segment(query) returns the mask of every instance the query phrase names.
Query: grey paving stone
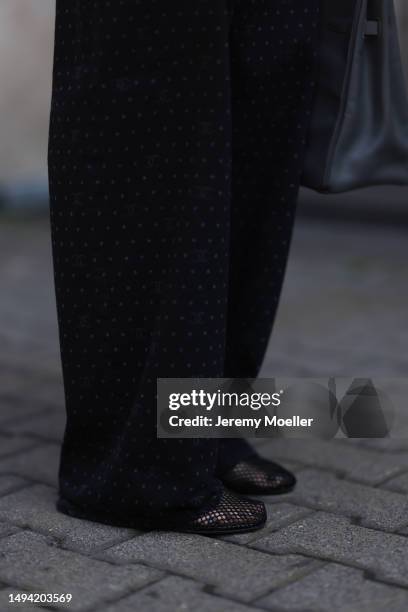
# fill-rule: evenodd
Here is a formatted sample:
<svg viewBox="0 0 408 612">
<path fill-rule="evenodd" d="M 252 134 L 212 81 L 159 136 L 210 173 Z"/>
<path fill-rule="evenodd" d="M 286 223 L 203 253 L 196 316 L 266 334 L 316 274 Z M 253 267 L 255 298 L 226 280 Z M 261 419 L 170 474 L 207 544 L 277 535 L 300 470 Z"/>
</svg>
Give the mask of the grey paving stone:
<svg viewBox="0 0 408 612">
<path fill-rule="evenodd" d="M 16 421 L 9 421 L 1 426 L 1 432 L 6 433 L 24 435 L 36 438 L 58 442 L 62 441 L 66 419 L 65 412 L 61 410 L 48 410 L 39 414 L 28 416 L 27 418 Z"/>
<path fill-rule="evenodd" d="M 294 492 L 288 495 L 288 499 L 292 502 L 320 510 L 341 514 L 358 520 L 365 526 L 388 531 L 395 531 L 408 525 L 408 496 L 350 482 L 339 478 L 326 472 L 308 469 L 302 472 Z"/>
<path fill-rule="evenodd" d="M 265 608 L 282 612 L 303 612 L 307 611 L 320 612 L 383 612 L 387 610 L 394 612 L 406 612 L 408 608 L 408 590 L 394 587 L 367 579 L 363 571 L 332 563 L 320 568 L 297 581 L 275 591 L 263 599 L 257 600 L 256 604 Z"/>
<path fill-rule="evenodd" d="M 44 338 L 35 333 L 36 338 L 31 338 L 29 334 L 26 335 L 25 331 L 29 331 L 29 324 L 27 330 L 19 329 L 22 319 L 17 323 L 17 327 L 10 329 L 1 328 L 1 311 L 0 313 L 0 342 L 2 345 L 2 355 L 6 357 L 11 366 L 19 369 L 23 369 L 27 372 L 32 371 L 33 375 L 37 377 L 37 382 L 46 385 L 48 377 L 54 377 L 60 374 L 60 353 L 57 338 L 51 342 L 44 342 Z M 41 390 L 36 387 L 33 398 L 42 396 Z M 32 316 L 32 322 L 33 328 L 37 323 L 37 317 Z M 28 401 L 31 396 L 24 396 L 28 407 Z M 18 308 L 18 303 L 16 300 L 13 305 Z M 17 397 L 21 397 L 20 393 Z M 40 403 L 44 403 L 42 399 Z M 54 399 L 52 403 L 54 406 Z"/>
<path fill-rule="evenodd" d="M 376 227 L 363 225 L 323 223 L 302 221 L 296 225 L 285 285 L 273 334 L 263 369 L 266 375 L 279 376 L 345 376 L 354 375 L 372 377 L 406 377 L 408 361 L 406 348 L 407 340 L 406 314 L 402 312 L 406 304 L 406 264 L 402 249 L 406 250 L 406 231 L 388 230 L 383 225 Z M 345 197 L 351 205 L 355 205 L 355 193 Z M 326 202 L 328 214 L 332 214 L 330 197 Z"/>
<path fill-rule="evenodd" d="M 408 472 L 407 472 L 389 480 L 385 483 L 381 485 L 381 489 L 386 489 L 392 491 L 403 493 L 408 493 Z"/>
<path fill-rule="evenodd" d="M 56 492 L 53 488 L 43 485 L 36 485 L 0 498 L 0 519 L 21 527 L 28 527 L 34 531 L 53 536 L 63 547 L 89 554 L 93 551 L 136 536 L 135 530 L 107 526 L 93 522 L 79 520 L 60 513 L 55 509 Z"/>
<path fill-rule="evenodd" d="M 0 396 L 0 428 L 7 422 L 25 419 L 36 414 L 41 414 L 44 410 L 51 409 L 53 406 L 42 401 L 36 401 L 31 395 L 29 390 L 25 390 L 18 382 L 16 388 L 13 393 L 8 393 L 1 389 Z"/>
<path fill-rule="evenodd" d="M 42 370 L 36 370 L 31 367 L 33 374 L 32 380 L 29 385 L 26 386 L 26 392 L 28 396 L 37 403 L 44 406 L 48 409 L 53 408 L 57 410 L 62 410 L 64 407 L 64 391 L 63 387 L 62 374 L 60 370 L 61 365 L 59 361 L 54 361 L 55 374 L 48 374 Z"/>
<path fill-rule="evenodd" d="M 310 562 L 299 555 L 273 556 L 223 541 L 195 535 L 161 532 L 151 532 L 113 547 L 103 553 L 101 557 L 114 562 L 145 563 L 172 572 L 179 573 L 214 587 L 217 593 L 236 598 L 245 602 L 250 601 L 287 580 L 302 575 L 310 566 Z"/>
<path fill-rule="evenodd" d="M 264 498 L 267 510 L 267 522 L 264 528 L 256 532 L 230 535 L 221 537 L 223 540 L 243 544 L 254 541 L 263 537 L 264 534 L 272 530 L 276 530 L 280 528 L 307 516 L 313 512 L 311 509 L 298 506 L 288 503 L 276 501 L 274 502 L 269 498 Z"/>
<path fill-rule="evenodd" d="M 20 353 L 17 360 L 4 349 L 0 355 L 0 401 L 13 406 L 16 412 L 21 414 L 31 412 L 39 407 L 62 407 L 64 403 L 64 397 L 62 380 L 61 365 L 57 360 L 54 364 L 54 373 L 48 373 L 44 367 L 34 356 L 30 359 L 30 355 Z M 2 415 L 0 422 L 4 420 Z"/>
<path fill-rule="evenodd" d="M 387 454 L 365 448 L 356 448 L 356 446 L 345 441 L 334 440 L 330 441 L 320 440 L 292 439 L 278 439 L 263 449 L 263 454 L 277 460 L 292 460 L 310 467 L 316 467 L 333 471 L 348 478 L 365 484 L 376 485 L 389 478 L 400 473 L 402 469 L 408 469 L 408 453 L 399 453 Z"/>
<path fill-rule="evenodd" d="M 17 527 L 9 523 L 2 520 L 4 519 L 0 519 L 0 538 L 9 535 L 18 531 Z"/>
<path fill-rule="evenodd" d="M 60 445 L 56 444 L 42 444 L 30 450 L 16 454 L 17 455 L 0 460 L 0 474 L 10 474 L 20 476 L 26 479 L 51 485 L 56 487 L 60 453 Z"/>
<path fill-rule="evenodd" d="M 20 488 L 27 485 L 27 481 L 20 477 L 4 475 L 0 475 L 0 497 Z"/>
<path fill-rule="evenodd" d="M 92 606 L 100 607 L 103 602 L 110 602 L 162 576 L 157 570 L 136 564 L 116 566 L 102 561 L 89 558 L 76 553 L 58 548 L 52 538 L 26 531 L 0 539 L 0 581 L 17 589 L 21 588 L 34 592 L 63 593 L 73 593 L 73 598 L 69 606 L 69 610 L 84 610 Z"/>
<path fill-rule="evenodd" d="M 408 540 L 405 536 L 385 533 L 352 524 L 349 519 L 320 512 L 309 517 L 301 520 L 277 532 L 266 535 L 262 540 L 258 540 L 250 545 L 257 549 L 282 554 L 300 554 L 308 556 L 341 563 L 370 571 L 379 579 L 390 581 L 408 588 Z"/>
<path fill-rule="evenodd" d="M 398 530 L 398 533 L 405 536 L 408 536 L 408 527 L 405 527 L 405 528 Z"/>
<path fill-rule="evenodd" d="M 4 435 L 0 434 L 0 460 L 1 462 L 1 457 L 5 457 L 27 449 L 32 447 L 37 443 L 33 439 L 23 436 L 14 436 Z"/>
<path fill-rule="evenodd" d="M 135 594 L 125 598 L 108 607 L 105 612 L 134 612 L 138 610 L 142 612 L 174 612 L 179 611 L 212 612 L 248 612 L 255 609 L 246 605 L 217 596 L 206 591 L 205 586 L 192 580 L 177 576 L 169 576 L 153 584 L 143 588 Z"/>
</svg>

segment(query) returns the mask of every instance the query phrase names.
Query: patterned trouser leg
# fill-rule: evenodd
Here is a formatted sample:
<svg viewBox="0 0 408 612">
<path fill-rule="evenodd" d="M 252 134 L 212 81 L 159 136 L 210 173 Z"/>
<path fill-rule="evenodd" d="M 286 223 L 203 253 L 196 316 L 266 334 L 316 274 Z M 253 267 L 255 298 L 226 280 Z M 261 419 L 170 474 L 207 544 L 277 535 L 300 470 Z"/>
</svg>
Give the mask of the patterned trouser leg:
<svg viewBox="0 0 408 612">
<path fill-rule="evenodd" d="M 225 377 L 255 378 L 260 370 L 271 332 L 281 291 L 291 239 L 304 154 L 304 147 L 314 89 L 319 18 L 319 0 L 237 0 L 231 32 L 231 62 L 233 146 L 230 261 Z M 225 439 L 220 444 L 218 468 L 220 473 L 232 466 L 242 457 L 252 452 L 246 441 Z"/>
<path fill-rule="evenodd" d="M 90 511 L 103 506 L 108 515 L 174 517 L 179 521 L 220 495 L 221 483 L 214 475 L 220 459 L 216 440 L 157 440 L 155 429 L 156 377 L 191 377 L 254 376 L 260 367 L 278 302 L 290 238 L 313 84 L 311 73 L 316 43 L 318 0 L 133 0 L 86 2 L 82 0 L 58 0 L 49 147 L 52 247 L 67 417 L 60 469 L 60 494 Z"/>
</svg>

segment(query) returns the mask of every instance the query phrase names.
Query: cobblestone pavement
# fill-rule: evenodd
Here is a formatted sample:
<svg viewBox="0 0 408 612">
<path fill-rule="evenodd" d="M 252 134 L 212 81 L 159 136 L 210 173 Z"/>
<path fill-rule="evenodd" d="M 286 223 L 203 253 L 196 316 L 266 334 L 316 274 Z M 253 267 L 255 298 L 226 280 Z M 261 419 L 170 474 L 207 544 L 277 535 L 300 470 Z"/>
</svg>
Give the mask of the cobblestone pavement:
<svg viewBox="0 0 408 612">
<path fill-rule="evenodd" d="M 252 534 L 217 538 L 169 533 L 139 532 L 80 521 L 57 514 L 54 508 L 59 448 L 64 422 L 63 401 L 50 252 L 48 221 L 15 222 L 0 222 L 0 398 L 0 610 L 15 610 L 17 604 L 8 604 L 9 595 L 18 592 L 73 593 L 70 609 L 117 612 L 186 611 L 244 612 L 251 610 L 318 612 L 406 611 L 408 607 L 408 440 L 260 441 L 262 451 L 296 470 L 300 483 L 293 494 L 266 499 L 270 517 L 264 530 Z M 370 227 L 302 221 L 298 222 L 283 299 L 264 369 L 263 375 L 312 376 L 404 376 L 408 366 L 406 314 L 407 292 L 406 229 Z"/>
</svg>

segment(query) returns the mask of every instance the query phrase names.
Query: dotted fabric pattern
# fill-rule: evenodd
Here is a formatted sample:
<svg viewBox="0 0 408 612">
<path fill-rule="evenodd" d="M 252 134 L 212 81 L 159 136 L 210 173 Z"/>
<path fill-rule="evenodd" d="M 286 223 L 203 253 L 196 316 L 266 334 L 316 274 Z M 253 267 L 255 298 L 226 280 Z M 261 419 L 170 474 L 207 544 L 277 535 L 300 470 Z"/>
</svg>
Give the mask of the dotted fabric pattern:
<svg viewBox="0 0 408 612">
<path fill-rule="evenodd" d="M 222 483 L 213 475 L 222 458 L 217 440 L 157 440 L 155 426 L 156 377 L 191 377 L 256 376 L 264 356 L 280 294 L 289 247 L 313 93 L 319 10 L 319 0 L 57 0 L 53 84 L 49 140 L 50 215 L 55 283 L 67 416 L 60 470 L 60 495 L 86 509 L 103 507 L 115 514 L 183 519 L 222 496 Z M 222 452 L 227 457 L 229 445 L 247 452 L 246 442 L 223 441 Z"/>
</svg>

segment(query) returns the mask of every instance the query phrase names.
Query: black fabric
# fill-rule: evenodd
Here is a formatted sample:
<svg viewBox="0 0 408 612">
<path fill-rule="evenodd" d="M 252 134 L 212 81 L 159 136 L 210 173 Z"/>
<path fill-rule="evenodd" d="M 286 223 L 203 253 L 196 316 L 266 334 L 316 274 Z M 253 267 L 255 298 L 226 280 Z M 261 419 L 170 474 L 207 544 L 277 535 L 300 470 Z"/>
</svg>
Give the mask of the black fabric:
<svg viewBox="0 0 408 612">
<path fill-rule="evenodd" d="M 256 376 L 261 365 L 277 307 L 290 241 L 314 84 L 318 0 L 116 0 L 57 0 L 55 51 L 49 147 L 52 246 L 67 416 L 60 468 L 60 494 L 90 511 L 103 506 L 106 512 L 130 516 L 175 517 L 180 520 L 222 498 L 222 484 L 215 474 L 220 455 L 217 440 L 157 440 L 155 429 L 156 377 L 189 377 Z M 222 443 L 222 453 L 228 455 L 229 442 Z"/>
<path fill-rule="evenodd" d="M 207 535 L 218 535 L 232 533 L 242 533 L 259 529 L 264 526 L 267 518 L 265 505 L 262 501 L 240 496 L 224 488 L 219 498 L 195 512 L 183 513 L 183 521 L 174 513 L 166 513 L 159 519 L 156 514 L 149 517 L 124 512 L 120 515 L 115 515 L 110 508 L 99 507 L 96 512 L 89 508 L 84 509 L 62 498 L 57 499 L 56 507 L 62 513 L 77 519 L 83 519 L 100 523 L 123 527 L 147 530 L 155 529 L 170 531 L 176 530 L 188 533 L 197 533 Z"/>
</svg>

